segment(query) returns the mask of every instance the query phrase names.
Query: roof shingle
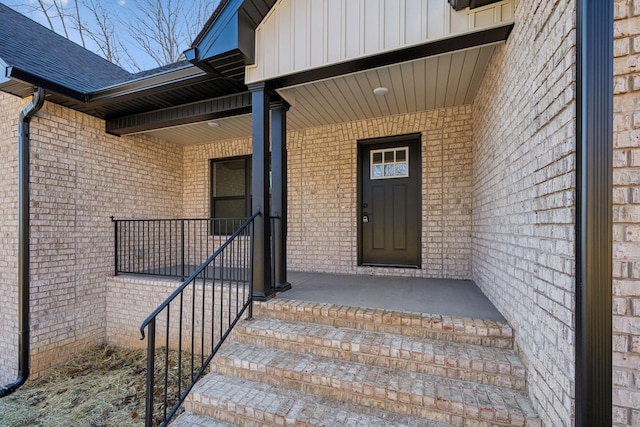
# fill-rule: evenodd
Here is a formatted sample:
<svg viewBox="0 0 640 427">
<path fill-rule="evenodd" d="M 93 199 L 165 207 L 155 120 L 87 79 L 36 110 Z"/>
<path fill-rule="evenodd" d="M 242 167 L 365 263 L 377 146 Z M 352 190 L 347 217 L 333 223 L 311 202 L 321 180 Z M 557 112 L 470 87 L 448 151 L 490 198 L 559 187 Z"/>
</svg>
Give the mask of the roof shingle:
<svg viewBox="0 0 640 427">
<path fill-rule="evenodd" d="M 0 4 L 0 59 L 8 65 L 79 92 L 85 93 L 131 79 L 132 74 L 112 63 L 37 23 L 3 4 Z"/>
</svg>

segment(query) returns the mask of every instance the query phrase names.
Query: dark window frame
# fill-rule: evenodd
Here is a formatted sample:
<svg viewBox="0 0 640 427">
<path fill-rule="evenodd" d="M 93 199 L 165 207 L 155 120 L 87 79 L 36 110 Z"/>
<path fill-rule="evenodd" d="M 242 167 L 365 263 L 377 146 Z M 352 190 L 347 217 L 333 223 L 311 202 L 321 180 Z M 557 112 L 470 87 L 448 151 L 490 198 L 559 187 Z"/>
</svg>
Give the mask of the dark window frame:
<svg viewBox="0 0 640 427">
<path fill-rule="evenodd" d="M 231 200 L 245 200 L 245 208 L 244 217 L 250 217 L 251 207 L 251 155 L 243 155 L 238 156 L 210 159 L 209 168 L 209 206 L 210 218 L 216 218 L 215 205 L 216 201 Z M 224 162 L 235 161 L 238 160 L 244 160 L 245 164 L 245 190 L 244 195 L 236 196 L 215 196 L 214 179 L 215 164 Z"/>
</svg>

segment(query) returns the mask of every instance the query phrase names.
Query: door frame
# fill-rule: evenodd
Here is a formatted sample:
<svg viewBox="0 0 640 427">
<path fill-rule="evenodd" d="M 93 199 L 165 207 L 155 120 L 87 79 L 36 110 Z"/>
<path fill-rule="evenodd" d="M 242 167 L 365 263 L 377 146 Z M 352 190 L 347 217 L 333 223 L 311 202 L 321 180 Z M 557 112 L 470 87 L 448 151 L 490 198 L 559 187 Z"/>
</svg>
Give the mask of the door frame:
<svg viewBox="0 0 640 427">
<path fill-rule="evenodd" d="M 362 205 L 363 195 L 363 152 L 365 147 L 377 144 L 398 143 L 405 142 L 408 144 L 416 144 L 418 148 L 419 158 L 418 176 L 417 176 L 419 191 L 417 195 L 418 199 L 417 208 L 418 234 L 417 239 L 418 265 L 380 265 L 381 268 L 405 268 L 422 269 L 422 194 L 423 190 L 422 175 L 423 164 L 422 153 L 422 134 L 418 132 L 405 134 L 364 139 L 357 141 L 357 201 L 356 209 L 357 235 L 357 266 L 362 268 L 363 264 L 363 236 L 362 223 L 363 209 Z M 366 267 L 376 267 L 375 265 L 367 264 Z"/>
</svg>

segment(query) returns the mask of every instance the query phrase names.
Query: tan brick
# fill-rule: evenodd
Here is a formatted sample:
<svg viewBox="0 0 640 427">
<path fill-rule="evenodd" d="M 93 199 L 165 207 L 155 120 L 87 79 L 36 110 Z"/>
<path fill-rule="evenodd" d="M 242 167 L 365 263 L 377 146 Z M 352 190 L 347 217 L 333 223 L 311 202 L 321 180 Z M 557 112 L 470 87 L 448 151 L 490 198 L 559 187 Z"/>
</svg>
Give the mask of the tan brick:
<svg viewBox="0 0 640 427">
<path fill-rule="evenodd" d="M 104 133 L 104 121 L 47 102 L 31 122 L 31 231 L 32 371 L 35 377 L 44 369 L 61 362 L 87 345 L 104 342 L 106 338 L 105 278 L 113 274 L 113 225 L 109 217 L 127 218 L 180 216 L 182 212 L 182 147 L 144 136 L 116 137 Z M 11 119 L 0 123 L 0 153 L 8 162 L 10 175 L 3 166 L 0 176 L 0 233 L 3 244 L 0 250 L 0 312 L 12 319 L 16 312 L 15 285 L 16 242 L 17 186 L 16 154 L 17 148 L 17 116 L 24 101 L 2 93 L 0 97 L 0 114 Z M 3 321 L 0 336 L 0 380 L 6 380 L 16 357 L 16 336 L 15 323 Z M 136 294 L 135 300 L 144 300 L 144 295 Z"/>
</svg>

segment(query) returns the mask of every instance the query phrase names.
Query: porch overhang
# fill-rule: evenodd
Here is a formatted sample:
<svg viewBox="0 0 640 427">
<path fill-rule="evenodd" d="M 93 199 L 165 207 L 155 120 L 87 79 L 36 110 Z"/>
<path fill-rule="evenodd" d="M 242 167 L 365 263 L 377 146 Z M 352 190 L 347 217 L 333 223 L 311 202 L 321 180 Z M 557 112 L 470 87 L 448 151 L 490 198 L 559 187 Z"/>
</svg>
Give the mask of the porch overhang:
<svg viewBox="0 0 640 427">
<path fill-rule="evenodd" d="M 271 89 L 275 91 L 292 106 L 288 113 L 287 128 L 292 130 L 415 112 L 447 107 L 471 104 L 497 45 L 506 41 L 513 27 L 513 23 L 485 29 L 477 32 L 461 34 L 432 42 L 280 77 L 264 82 Z M 195 113 L 194 105 L 214 105 L 232 98 L 227 96 L 220 98 L 137 114 L 118 117 L 107 122 L 108 131 L 122 135 L 134 132 L 152 132 L 156 136 L 181 145 L 186 145 L 251 136 L 251 121 L 248 115 L 251 100 L 242 101 L 241 108 L 228 108 L 223 112 L 212 108 L 202 114 Z M 374 96 L 373 89 L 379 86 L 389 87 L 390 91 L 385 97 Z M 217 118 L 218 127 L 207 126 L 205 122 Z"/>
<path fill-rule="evenodd" d="M 251 112 L 251 95 L 248 91 L 237 94 L 153 111 L 106 120 L 106 132 L 120 136 L 154 130 L 160 127 L 173 127 L 228 117 L 247 114 Z"/>
<path fill-rule="evenodd" d="M 259 59 L 257 29 L 279 11 L 273 8 L 281 4 L 273 0 L 223 0 L 185 56 L 189 60 L 134 75 L 125 81 L 84 93 L 8 66 L 6 79 L 0 83 L 2 90 L 25 97 L 30 95 L 35 85 L 47 88 L 47 100 L 105 120 L 106 132 L 116 135 L 151 132 L 156 136 L 181 145 L 195 144 L 236 137 L 251 136 L 247 82 Z M 449 35 L 434 38 L 432 33 L 424 43 L 415 43 L 391 50 L 387 49 L 344 61 L 334 62 L 269 78 L 262 81 L 293 106 L 288 114 L 288 129 L 295 129 L 398 114 L 467 103 L 473 100 L 475 83 L 481 81 L 494 45 L 507 39 L 512 28 L 512 1 L 503 0 L 478 12 L 463 12 L 478 22 L 477 14 L 495 10 L 492 26 L 484 23 L 467 31 L 452 27 Z M 428 86 L 435 81 L 435 76 L 418 72 L 414 77 L 415 82 L 423 82 L 426 88 L 408 86 L 403 94 L 393 89 L 384 101 L 372 98 L 370 84 L 377 79 L 381 85 L 393 83 L 394 76 L 405 74 L 410 67 L 428 72 L 437 69 L 439 86 L 445 85 L 449 95 L 436 94 Z M 330 87 L 334 89 L 325 94 L 343 104 L 356 103 L 365 107 L 320 114 L 314 111 L 322 100 L 314 95 Z M 358 79 L 367 81 L 349 103 L 343 102 L 338 88 Z M 427 90 L 422 98 L 434 100 L 423 104 L 412 101 L 410 91 Z M 438 14 L 455 17 L 456 26 L 463 22 L 457 12 L 438 6 Z M 234 130 L 205 126 L 209 120 L 218 120 Z M 198 129 L 184 142 L 184 132 L 176 132 L 177 127 L 184 131 L 191 126 Z M 466 96 L 451 97 L 454 79 L 457 92 Z M 411 61 L 427 61 L 431 62 L 411 64 Z M 386 83 L 384 76 L 391 76 Z"/>
<path fill-rule="evenodd" d="M 303 84 L 367 70 L 391 65 L 423 58 L 427 58 L 480 47 L 506 41 L 515 24 L 511 23 L 482 30 L 445 38 L 422 44 L 382 53 L 332 65 L 274 78 L 268 81 L 271 87 L 276 89 Z"/>
</svg>

